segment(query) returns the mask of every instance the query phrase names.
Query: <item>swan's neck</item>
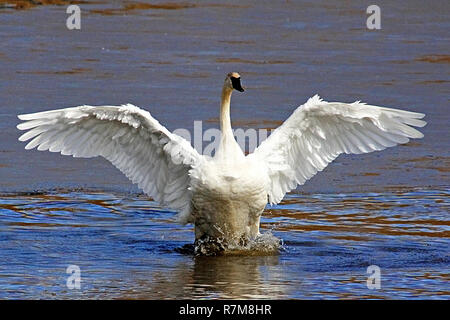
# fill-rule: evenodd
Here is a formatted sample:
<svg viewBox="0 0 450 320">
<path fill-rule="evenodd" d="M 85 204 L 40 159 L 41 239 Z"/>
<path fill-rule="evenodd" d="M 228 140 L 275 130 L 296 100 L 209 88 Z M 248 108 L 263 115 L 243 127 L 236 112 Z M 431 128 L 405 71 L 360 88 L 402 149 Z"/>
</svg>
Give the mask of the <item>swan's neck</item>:
<svg viewBox="0 0 450 320">
<path fill-rule="evenodd" d="M 221 100 L 220 117 L 220 122 L 221 138 L 219 147 L 216 153 L 217 158 L 230 160 L 242 157 L 243 153 L 236 141 L 233 133 L 231 125 L 230 112 L 230 102 L 232 93 L 232 89 L 231 89 L 226 86 L 224 86 L 222 90 Z"/>
<path fill-rule="evenodd" d="M 220 126 L 222 137 L 226 135 L 226 136 L 230 136 L 234 138 L 234 136 L 232 130 L 230 116 L 230 103 L 232 92 L 233 91 L 225 86 L 222 90 L 221 100 L 220 117 Z"/>
</svg>

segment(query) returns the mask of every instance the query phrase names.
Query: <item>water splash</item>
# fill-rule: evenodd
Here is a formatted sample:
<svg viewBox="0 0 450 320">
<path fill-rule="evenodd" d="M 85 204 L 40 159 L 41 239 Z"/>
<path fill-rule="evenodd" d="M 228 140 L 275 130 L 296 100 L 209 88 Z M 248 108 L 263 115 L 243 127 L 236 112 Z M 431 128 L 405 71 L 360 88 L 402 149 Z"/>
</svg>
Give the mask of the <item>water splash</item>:
<svg viewBox="0 0 450 320">
<path fill-rule="evenodd" d="M 255 239 L 248 239 L 245 241 L 227 241 L 222 238 L 211 238 L 197 239 L 193 247 L 194 253 L 196 255 L 204 255 L 208 256 L 215 255 L 231 255 L 254 256 L 278 255 L 284 247 L 282 240 L 273 235 L 271 231 L 260 234 Z"/>
</svg>

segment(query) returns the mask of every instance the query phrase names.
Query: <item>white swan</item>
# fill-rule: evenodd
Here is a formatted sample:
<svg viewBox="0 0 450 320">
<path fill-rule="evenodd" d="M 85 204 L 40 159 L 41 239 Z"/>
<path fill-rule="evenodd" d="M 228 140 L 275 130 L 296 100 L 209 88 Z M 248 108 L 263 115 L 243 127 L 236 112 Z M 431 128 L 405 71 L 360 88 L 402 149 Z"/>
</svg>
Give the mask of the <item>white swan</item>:
<svg viewBox="0 0 450 320">
<path fill-rule="evenodd" d="M 147 194 L 163 205 L 179 212 L 178 217 L 181 223 L 195 223 L 195 239 L 224 239 L 229 243 L 254 238 L 259 234 L 260 217 L 267 203 L 274 204 L 279 203 L 287 192 L 303 184 L 318 172 L 322 170 L 341 153 L 353 154 L 366 153 L 405 143 L 411 138 L 420 138 L 424 135 L 410 126 L 421 127 L 425 125 L 424 114 L 368 105 L 358 102 L 353 103 L 325 102 L 316 95 L 301 106 L 250 155 L 245 156 L 234 137 L 230 120 L 230 100 L 233 89 L 242 91 L 239 73 L 227 74 L 222 91 L 220 114 L 221 141 L 215 156 L 211 157 L 198 154 L 185 139 L 170 132 L 152 117 L 150 113 L 130 104 L 119 106 L 83 106 L 29 114 L 19 115 L 19 119 L 26 121 L 16 127 L 21 130 L 29 130 L 18 139 L 22 141 L 33 139 L 24 148 L 46 150 L 76 157 L 89 157 L 102 156 L 110 161 Z"/>
</svg>

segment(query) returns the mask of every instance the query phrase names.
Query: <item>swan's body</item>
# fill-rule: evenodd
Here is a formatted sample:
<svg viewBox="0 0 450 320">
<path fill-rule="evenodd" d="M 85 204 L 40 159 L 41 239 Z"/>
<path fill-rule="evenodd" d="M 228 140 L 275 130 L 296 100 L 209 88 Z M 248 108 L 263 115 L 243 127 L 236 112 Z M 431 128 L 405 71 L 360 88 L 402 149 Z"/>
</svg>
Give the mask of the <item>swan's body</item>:
<svg viewBox="0 0 450 320">
<path fill-rule="evenodd" d="M 315 96 L 302 105 L 250 155 L 245 156 L 234 138 L 230 118 L 230 100 L 233 89 L 243 91 L 238 73 L 229 73 L 226 78 L 222 91 L 220 115 L 221 135 L 220 145 L 214 157 L 203 156 L 197 153 L 186 140 L 170 132 L 147 112 L 133 105 L 92 107 L 84 106 L 23 115 L 19 115 L 19 119 L 27 121 L 18 125 L 20 130 L 29 130 L 20 137 L 21 142 L 31 139 L 25 149 L 47 150 L 77 157 L 104 156 L 145 192 L 163 205 L 178 211 L 179 222 L 195 224 L 196 239 L 223 239 L 227 242 L 239 242 L 256 237 L 259 233 L 260 217 L 267 203 L 279 203 L 287 192 L 303 184 L 318 172 L 322 170 L 341 153 L 365 153 L 408 142 L 410 138 L 422 138 L 422 134 L 410 126 L 423 127 L 426 123 L 421 120 L 424 114 L 394 109 L 372 106 L 357 102 L 350 104 L 336 102 L 328 103 Z"/>
<path fill-rule="evenodd" d="M 259 225 L 260 217 L 267 203 L 267 189 L 269 185 L 269 178 L 255 160 L 244 156 L 242 158 L 228 162 L 213 158 L 191 172 L 191 188 L 193 192 L 192 201 L 192 213 L 195 226 L 196 240 L 204 237 L 215 238 L 224 238 L 228 241 L 239 242 L 245 239 L 256 237 L 259 233 Z"/>
</svg>

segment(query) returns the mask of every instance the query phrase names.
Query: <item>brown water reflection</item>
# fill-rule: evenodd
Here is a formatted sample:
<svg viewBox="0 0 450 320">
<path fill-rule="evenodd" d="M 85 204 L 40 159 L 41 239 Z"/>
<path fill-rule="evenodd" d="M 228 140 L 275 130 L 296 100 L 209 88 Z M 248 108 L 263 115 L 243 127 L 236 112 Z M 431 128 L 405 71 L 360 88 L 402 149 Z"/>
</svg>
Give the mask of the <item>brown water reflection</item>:
<svg viewBox="0 0 450 320">
<path fill-rule="evenodd" d="M 133 14 L 137 10 L 179 10 L 186 9 L 211 7 L 216 8 L 245 8 L 248 6 L 236 5 L 238 4 L 216 3 L 199 3 L 175 2 L 171 2 L 163 3 L 165 2 L 155 3 L 135 2 L 129 1 L 131 2 L 124 3 L 121 8 L 92 9 L 88 12 L 95 14 L 108 15 L 114 15 Z"/>
<path fill-rule="evenodd" d="M 273 229 L 280 231 L 320 231 L 330 233 L 332 238 L 339 239 L 345 237 L 360 240 L 370 235 L 377 235 L 427 237 L 434 237 L 444 239 L 450 238 L 450 216 L 420 214 L 420 212 L 414 212 L 419 199 L 414 198 L 414 193 L 397 193 L 395 199 L 380 199 L 376 196 L 351 197 L 347 199 L 336 198 L 333 202 L 323 202 L 319 199 L 313 200 L 307 197 L 302 200 L 297 198 L 283 200 L 284 205 L 304 206 L 308 208 L 308 212 L 304 212 L 282 208 L 278 209 L 268 209 L 266 214 L 277 221 L 263 225 L 264 228 Z M 445 193 L 433 195 L 429 201 L 421 205 L 423 209 L 430 210 L 445 201 L 449 194 Z M 320 211 L 311 211 L 311 206 L 320 207 Z"/>
<path fill-rule="evenodd" d="M 426 62 L 433 63 L 450 63 L 450 55 L 440 54 L 435 54 L 433 55 L 426 55 L 416 59 L 416 61 Z"/>
</svg>

